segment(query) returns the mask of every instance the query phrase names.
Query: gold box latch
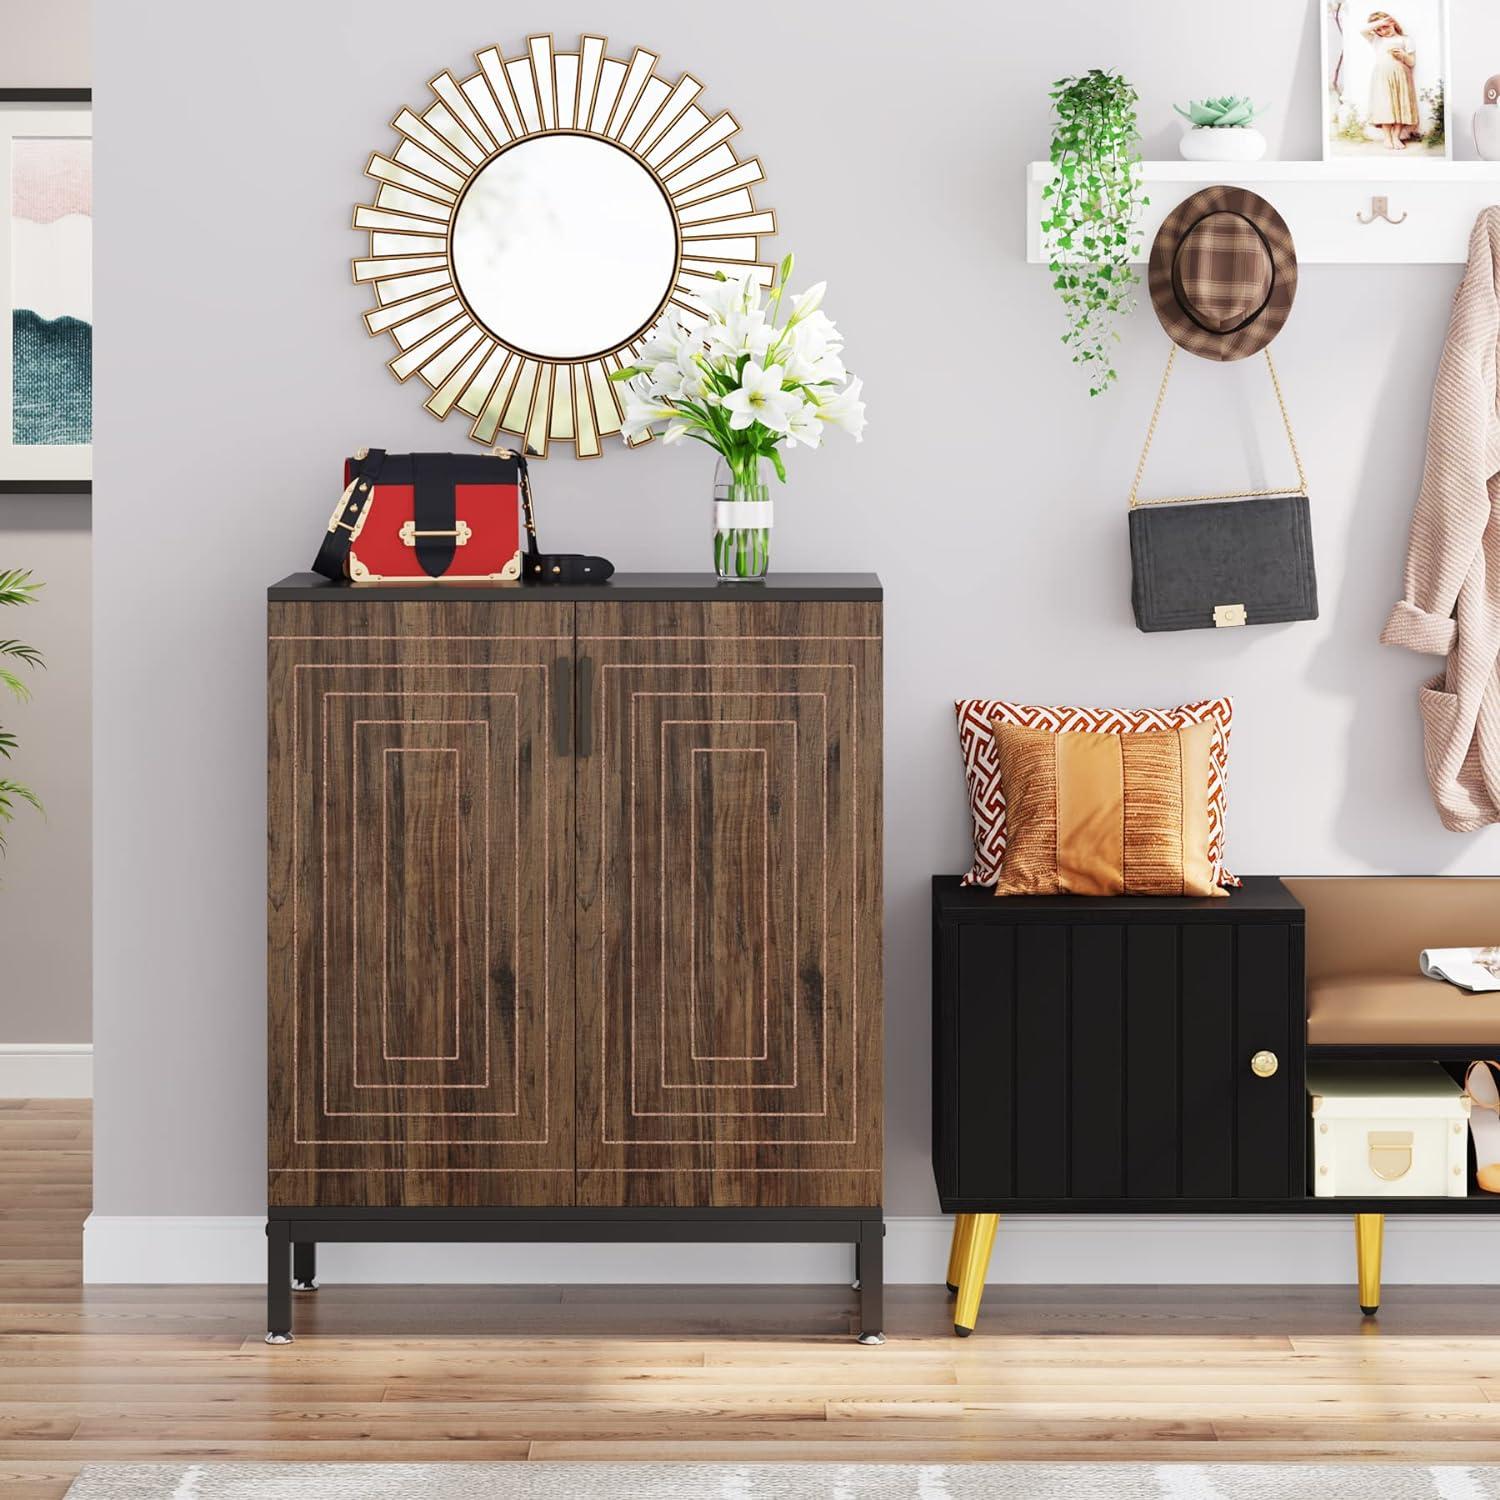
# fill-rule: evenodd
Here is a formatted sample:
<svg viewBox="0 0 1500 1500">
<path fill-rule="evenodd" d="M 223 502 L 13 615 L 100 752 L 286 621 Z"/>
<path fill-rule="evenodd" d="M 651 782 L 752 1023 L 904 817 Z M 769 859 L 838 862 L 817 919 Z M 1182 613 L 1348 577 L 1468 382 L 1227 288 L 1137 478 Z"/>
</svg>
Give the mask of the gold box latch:
<svg viewBox="0 0 1500 1500">
<path fill-rule="evenodd" d="M 1219 604 L 1214 608 L 1213 617 L 1215 627 L 1225 627 L 1242 626 L 1247 623 L 1246 609 L 1242 603 Z"/>
<path fill-rule="evenodd" d="M 468 543 L 472 535 L 471 528 L 462 520 L 457 520 L 453 530 L 417 530 L 414 521 L 404 522 L 399 531 L 400 540 L 406 545 L 415 548 L 418 537 L 453 537 L 455 546 L 462 546 Z"/>
<path fill-rule="evenodd" d="M 1368 1135 L 1368 1156 L 1370 1168 L 1374 1175 L 1385 1181 L 1397 1181 L 1411 1170 L 1413 1162 L 1414 1136 L 1412 1132 L 1390 1132 L 1370 1131 Z"/>
</svg>

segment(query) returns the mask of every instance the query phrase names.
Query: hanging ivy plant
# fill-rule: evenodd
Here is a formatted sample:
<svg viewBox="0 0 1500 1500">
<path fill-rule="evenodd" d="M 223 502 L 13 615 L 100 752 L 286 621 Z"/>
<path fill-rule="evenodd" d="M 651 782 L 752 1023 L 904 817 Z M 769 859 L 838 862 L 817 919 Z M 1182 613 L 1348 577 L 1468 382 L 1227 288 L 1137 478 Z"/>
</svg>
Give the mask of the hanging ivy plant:
<svg viewBox="0 0 1500 1500">
<path fill-rule="evenodd" d="M 1057 80 L 1050 95 L 1056 118 L 1050 153 L 1055 175 L 1042 194 L 1048 207 L 1040 225 L 1054 253 L 1049 267 L 1070 323 L 1061 340 L 1088 375 L 1091 396 L 1103 393 L 1117 376 L 1111 359 L 1117 320 L 1132 310 L 1138 277 L 1131 264 L 1140 254 L 1138 210 L 1150 200 L 1139 196 L 1137 90 L 1118 73 L 1093 68 L 1084 75 Z"/>
</svg>

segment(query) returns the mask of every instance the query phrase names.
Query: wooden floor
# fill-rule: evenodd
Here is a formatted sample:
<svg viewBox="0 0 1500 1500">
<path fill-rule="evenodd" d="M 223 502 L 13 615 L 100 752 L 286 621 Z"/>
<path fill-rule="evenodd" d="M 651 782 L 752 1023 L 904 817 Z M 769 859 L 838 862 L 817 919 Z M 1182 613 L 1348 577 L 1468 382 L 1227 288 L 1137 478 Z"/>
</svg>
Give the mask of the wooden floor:
<svg viewBox="0 0 1500 1500">
<path fill-rule="evenodd" d="M 1388 1459 L 1500 1463 L 1500 1298 L 1491 1290 L 1391 1288 L 1378 1324 L 1360 1319 L 1351 1288 L 991 1289 L 974 1338 L 954 1340 L 942 1287 L 891 1289 L 884 1348 L 852 1344 L 853 1297 L 845 1288 L 327 1288 L 297 1301 L 298 1342 L 283 1349 L 263 1344 L 263 1296 L 254 1288 L 81 1288 L 80 1229 L 90 1201 L 89 1114 L 79 1103 L 10 1101 L 0 1112 L 0 1495 L 58 1497 L 86 1460 L 809 1459 L 915 1461 Z"/>
</svg>

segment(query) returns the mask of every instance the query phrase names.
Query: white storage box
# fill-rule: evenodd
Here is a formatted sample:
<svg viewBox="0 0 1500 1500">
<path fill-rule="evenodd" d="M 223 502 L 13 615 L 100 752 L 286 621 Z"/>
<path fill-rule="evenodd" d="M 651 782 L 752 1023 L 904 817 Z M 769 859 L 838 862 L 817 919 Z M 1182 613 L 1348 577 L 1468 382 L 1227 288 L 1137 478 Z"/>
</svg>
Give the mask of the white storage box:
<svg viewBox="0 0 1500 1500">
<path fill-rule="evenodd" d="M 1314 1065 L 1308 1069 L 1307 1088 L 1310 1095 L 1314 1197 L 1465 1197 L 1467 1192 L 1468 1097 L 1438 1063 L 1377 1062 Z"/>
</svg>

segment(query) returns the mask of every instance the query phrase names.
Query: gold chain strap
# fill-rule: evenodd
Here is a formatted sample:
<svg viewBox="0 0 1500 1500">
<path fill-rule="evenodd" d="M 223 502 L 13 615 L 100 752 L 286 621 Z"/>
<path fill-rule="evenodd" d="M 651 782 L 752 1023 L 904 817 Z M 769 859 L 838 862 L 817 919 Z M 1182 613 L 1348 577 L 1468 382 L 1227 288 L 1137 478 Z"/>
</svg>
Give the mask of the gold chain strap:
<svg viewBox="0 0 1500 1500">
<path fill-rule="evenodd" d="M 1145 500 L 1138 499 L 1139 488 L 1158 423 L 1177 350 L 1175 343 L 1171 348 L 1151 416 L 1145 440 L 1129 494 L 1129 508 L 1208 501 L 1283 496 L 1294 492 L 1286 486 L 1210 494 L 1186 495 Z M 1306 495 L 1308 491 L 1307 480 L 1274 363 L 1268 346 L 1264 351 L 1266 362 L 1297 472 L 1297 493 Z"/>
</svg>

